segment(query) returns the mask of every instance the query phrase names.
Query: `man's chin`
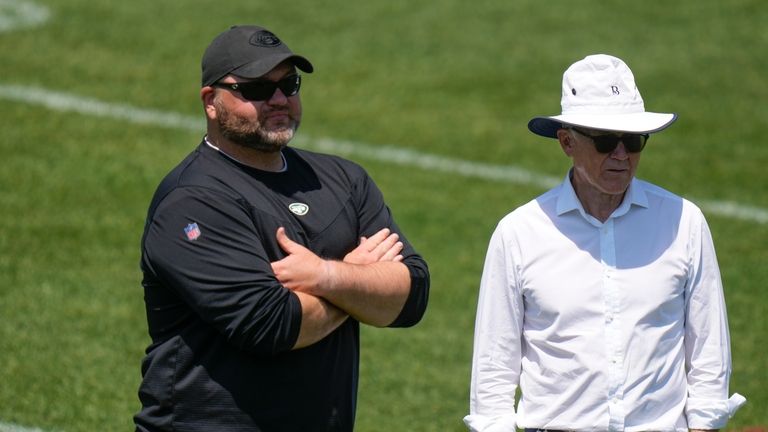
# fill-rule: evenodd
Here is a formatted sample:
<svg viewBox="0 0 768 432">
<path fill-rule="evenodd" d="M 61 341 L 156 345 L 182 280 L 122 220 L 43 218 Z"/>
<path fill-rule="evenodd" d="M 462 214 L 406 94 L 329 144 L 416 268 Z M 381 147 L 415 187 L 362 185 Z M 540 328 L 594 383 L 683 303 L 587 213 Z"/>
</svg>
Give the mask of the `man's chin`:
<svg viewBox="0 0 768 432">
<path fill-rule="evenodd" d="M 267 131 L 265 135 L 265 141 L 278 142 L 283 142 L 287 143 L 293 138 L 294 134 L 294 128 L 286 127 Z"/>
<path fill-rule="evenodd" d="M 294 135 L 294 128 L 286 128 L 276 131 L 268 131 L 264 136 L 262 141 L 265 144 L 276 147 L 278 151 L 279 150 L 286 146 L 293 139 Z"/>
<path fill-rule="evenodd" d="M 280 152 L 283 148 L 287 146 L 287 142 L 277 142 L 259 141 L 257 142 L 251 141 L 241 144 L 244 146 L 263 153 L 276 153 Z"/>
<path fill-rule="evenodd" d="M 293 129 L 284 129 L 279 131 L 269 131 L 260 133 L 248 134 L 224 134 L 224 136 L 234 143 L 244 147 L 266 153 L 272 153 L 281 151 L 285 147 L 286 147 L 294 135 Z"/>
</svg>

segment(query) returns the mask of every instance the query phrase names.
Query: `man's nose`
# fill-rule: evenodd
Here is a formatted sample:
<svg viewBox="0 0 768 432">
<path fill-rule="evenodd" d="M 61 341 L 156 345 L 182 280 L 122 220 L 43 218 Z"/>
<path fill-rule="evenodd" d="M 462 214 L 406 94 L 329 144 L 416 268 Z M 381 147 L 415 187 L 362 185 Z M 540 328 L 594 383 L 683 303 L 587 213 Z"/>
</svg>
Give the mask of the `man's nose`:
<svg viewBox="0 0 768 432">
<path fill-rule="evenodd" d="M 279 87 L 274 90 L 276 91 L 270 96 L 270 98 L 266 101 L 270 104 L 281 105 L 287 103 L 288 98 L 282 91 Z"/>
<path fill-rule="evenodd" d="M 618 143 L 617 147 L 610 153 L 610 156 L 617 159 L 623 160 L 629 157 L 629 152 L 627 151 L 624 143 L 622 139 Z"/>
</svg>

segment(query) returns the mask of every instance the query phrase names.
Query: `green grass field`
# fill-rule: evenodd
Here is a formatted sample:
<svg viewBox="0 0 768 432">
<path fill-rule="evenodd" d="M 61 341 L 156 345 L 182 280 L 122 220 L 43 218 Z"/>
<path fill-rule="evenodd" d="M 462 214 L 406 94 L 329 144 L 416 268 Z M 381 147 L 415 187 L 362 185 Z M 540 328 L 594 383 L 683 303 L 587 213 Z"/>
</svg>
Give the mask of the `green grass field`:
<svg viewBox="0 0 768 432">
<path fill-rule="evenodd" d="M 91 0 L 0 1 L 0 149 L 3 161 L 0 171 L 0 432 L 18 425 L 62 432 L 131 430 L 144 348 L 148 342 L 138 264 L 140 238 L 148 202 L 160 178 L 197 144 L 204 130 L 198 94 L 200 55 L 211 38 L 235 22 L 265 24 L 313 62 L 317 72 L 303 79 L 304 120 L 297 145 L 316 146 L 320 139 L 357 143 L 348 156 L 366 167 L 382 189 L 402 228 L 429 262 L 433 278 L 431 302 L 423 323 L 409 330 L 364 329 L 357 431 L 461 431 L 468 406 L 468 385 L 477 288 L 487 242 L 496 222 L 506 213 L 544 191 L 540 184 L 471 176 L 453 169 L 462 162 L 515 167 L 548 178 L 561 178 L 570 163 L 554 142 L 530 134 L 525 125 L 532 116 L 559 113 L 560 79 L 566 66 L 590 53 L 605 52 L 623 58 L 633 70 L 648 110 L 679 113 L 678 123 L 650 140 L 637 175 L 702 204 L 714 235 L 728 302 L 734 366 L 730 389 L 749 398 L 728 428 L 768 427 L 768 298 L 764 292 L 768 277 L 768 149 L 763 136 L 768 116 L 768 31 L 768 7 L 763 0 L 598 1 L 548 0 L 435 1 L 375 0 L 357 2 L 301 0 L 287 2 L 176 0 L 95 1 Z M 359 149 L 372 147 L 402 150 L 449 159 L 448 168 L 437 169 L 422 162 L 402 163 Z M 25 14 L 47 10 L 49 15 L 23 26 Z M 154 121 L 141 118 L 142 109 L 157 111 Z"/>
</svg>

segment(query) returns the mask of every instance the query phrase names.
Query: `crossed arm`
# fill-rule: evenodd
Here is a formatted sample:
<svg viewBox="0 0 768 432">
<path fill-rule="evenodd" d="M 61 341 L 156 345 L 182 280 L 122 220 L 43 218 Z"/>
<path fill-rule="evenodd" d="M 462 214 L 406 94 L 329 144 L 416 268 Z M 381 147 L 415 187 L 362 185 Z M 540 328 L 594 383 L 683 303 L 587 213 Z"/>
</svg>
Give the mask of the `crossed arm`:
<svg viewBox="0 0 768 432">
<path fill-rule="evenodd" d="M 272 268 L 279 281 L 298 296 L 302 307 L 302 324 L 294 349 L 310 345 L 325 337 L 339 326 L 350 316 L 364 323 L 381 327 L 388 325 L 396 319 L 409 295 L 411 283 L 408 269 L 402 262 L 401 252 L 403 245 L 389 229 L 383 229 L 369 238 L 362 238 L 358 247 L 345 256 L 342 261 L 324 260 L 308 249 L 288 238 L 283 227 L 277 230 L 277 240 L 288 256 L 272 263 Z"/>
</svg>

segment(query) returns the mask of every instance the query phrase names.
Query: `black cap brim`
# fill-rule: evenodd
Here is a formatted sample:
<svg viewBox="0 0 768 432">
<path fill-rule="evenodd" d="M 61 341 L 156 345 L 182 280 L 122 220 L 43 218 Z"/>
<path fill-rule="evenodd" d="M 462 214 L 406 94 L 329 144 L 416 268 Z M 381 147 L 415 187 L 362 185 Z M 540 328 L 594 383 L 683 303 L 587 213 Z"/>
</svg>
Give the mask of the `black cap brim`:
<svg viewBox="0 0 768 432">
<path fill-rule="evenodd" d="M 287 53 L 282 53 L 260 59 L 259 60 L 247 63 L 232 70 L 228 73 L 245 78 L 258 78 L 268 73 L 278 65 L 285 61 L 289 61 L 300 70 L 307 73 L 312 73 L 314 69 L 312 64 L 305 58 L 298 55 Z"/>
</svg>

